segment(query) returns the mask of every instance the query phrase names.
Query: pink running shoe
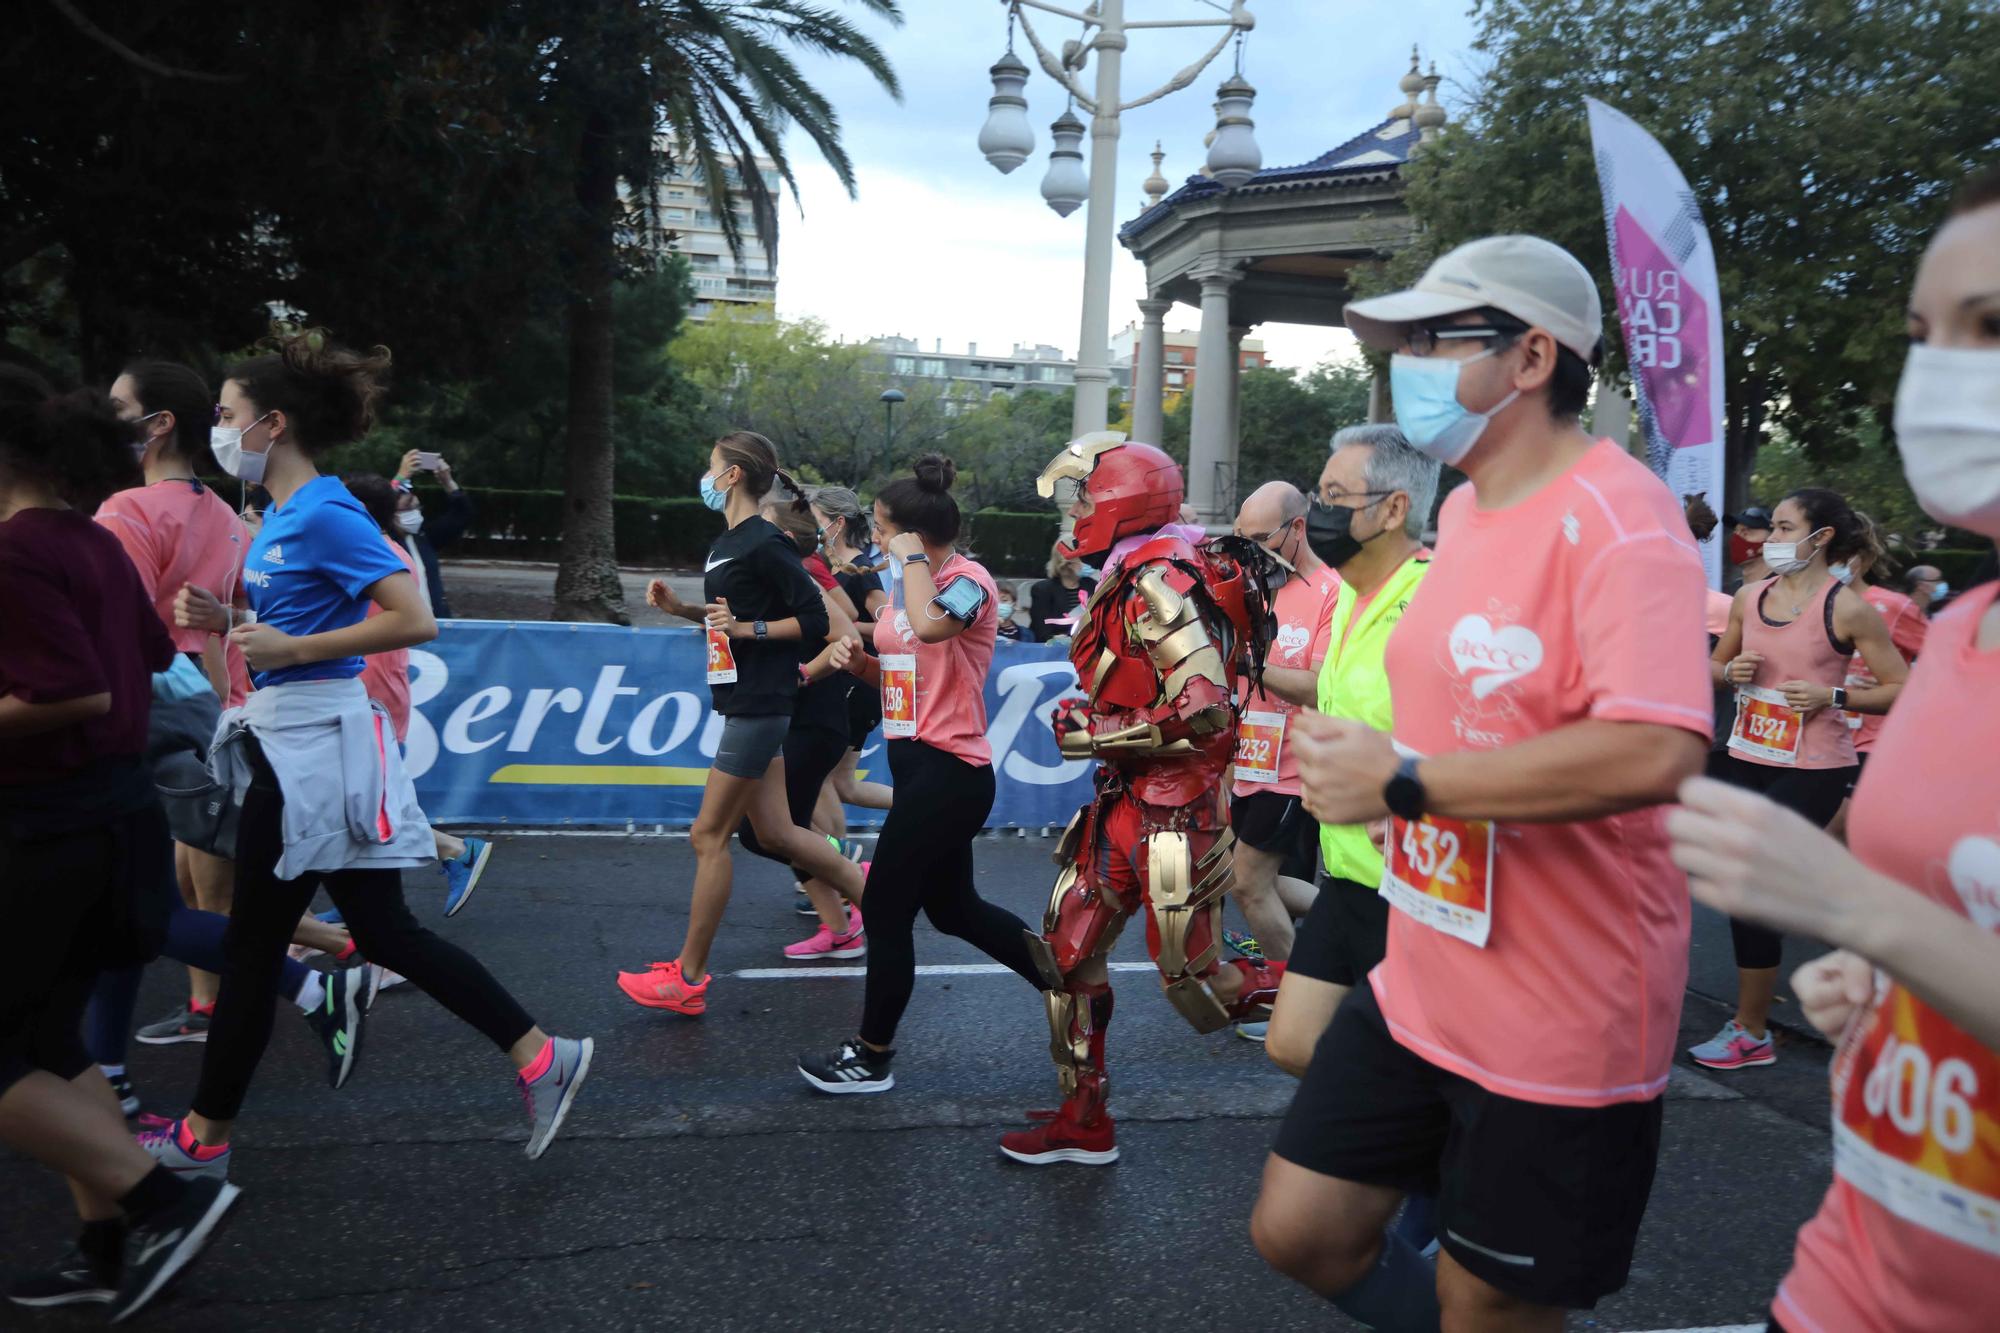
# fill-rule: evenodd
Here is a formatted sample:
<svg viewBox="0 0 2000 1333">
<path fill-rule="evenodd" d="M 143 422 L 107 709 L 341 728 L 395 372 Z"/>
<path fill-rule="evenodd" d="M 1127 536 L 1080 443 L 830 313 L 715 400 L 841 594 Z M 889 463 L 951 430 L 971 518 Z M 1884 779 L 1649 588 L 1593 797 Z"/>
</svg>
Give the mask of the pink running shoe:
<svg viewBox="0 0 2000 1333">
<path fill-rule="evenodd" d="M 784 947 L 784 957 L 796 961 L 815 961 L 864 957 L 867 951 L 865 929 L 859 909 L 849 904 L 847 911 L 847 931 L 837 935 L 822 924 L 814 935 L 807 939 Z"/>
<path fill-rule="evenodd" d="M 620 972 L 617 979 L 619 987 L 629 998 L 646 1007 L 667 1009 L 689 1016 L 698 1016 L 706 1011 L 706 994 L 711 977 L 705 976 L 697 983 L 690 983 L 682 974 L 678 959 L 670 961 L 650 963 L 646 972 L 635 973 Z"/>
</svg>

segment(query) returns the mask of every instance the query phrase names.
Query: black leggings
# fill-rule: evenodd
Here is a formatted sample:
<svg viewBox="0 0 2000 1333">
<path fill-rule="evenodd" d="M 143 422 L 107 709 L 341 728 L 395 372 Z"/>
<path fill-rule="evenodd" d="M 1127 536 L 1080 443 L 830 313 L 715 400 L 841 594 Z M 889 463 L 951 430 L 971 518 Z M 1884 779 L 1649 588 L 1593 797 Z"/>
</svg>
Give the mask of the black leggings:
<svg viewBox="0 0 2000 1333">
<path fill-rule="evenodd" d="M 113 924 L 115 898 L 140 892 L 143 883 L 159 878 L 163 891 L 171 892 L 172 860 L 164 814 L 156 802 L 137 812 L 113 817 L 101 825 L 51 837 L 20 842 L 0 833 L 0 911 L 13 945 L 7 965 L 0 969 L 0 1094 L 34 1071 L 46 1072 L 68 1082 L 93 1065 L 82 1036 L 83 1017 Z"/>
<path fill-rule="evenodd" d="M 818 727 L 794 727 L 786 735 L 783 746 L 784 771 L 790 817 L 796 826 L 811 830 L 813 816 L 822 788 L 844 755 L 848 740 L 844 734 Z M 761 845 L 756 837 L 750 820 L 746 817 L 739 826 L 738 838 L 744 849 L 756 855 L 788 865 L 789 861 Z M 801 869 L 793 867 L 794 876 L 801 884 L 811 877 Z"/>
<path fill-rule="evenodd" d="M 273 1028 L 273 1004 L 290 940 L 316 889 L 323 883 L 364 957 L 399 973 L 506 1051 L 534 1028 L 534 1021 L 472 956 L 418 925 L 403 900 L 400 872 L 392 869 L 349 869 L 280 880 L 274 871 L 283 850 L 283 793 L 273 772 L 254 742 L 245 747 L 253 769 L 239 824 L 236 892 L 224 943 L 229 969 L 222 976 L 193 1109 L 207 1119 L 235 1120 Z"/>
<path fill-rule="evenodd" d="M 1755 791 L 1823 828 L 1830 824 L 1847 796 L 1856 775 L 1856 767 L 1805 769 L 1750 762 L 1725 752 L 1715 752 L 1709 766 L 1710 775 L 1735 786 Z M 1746 969 L 1772 969 L 1782 965 L 1782 933 L 1763 926 L 1730 918 L 1736 966 Z"/>
<path fill-rule="evenodd" d="M 1011 913 L 982 899 L 975 890 L 972 845 L 992 807 L 996 782 L 990 764 L 974 765 L 915 739 L 886 742 L 895 799 L 881 831 L 863 899 L 869 945 L 861 1039 L 876 1046 L 889 1046 L 913 991 L 915 971 L 913 925 L 920 908 L 939 931 L 965 940 L 1041 989 L 1046 989 L 1026 944 L 1027 926 Z"/>
</svg>

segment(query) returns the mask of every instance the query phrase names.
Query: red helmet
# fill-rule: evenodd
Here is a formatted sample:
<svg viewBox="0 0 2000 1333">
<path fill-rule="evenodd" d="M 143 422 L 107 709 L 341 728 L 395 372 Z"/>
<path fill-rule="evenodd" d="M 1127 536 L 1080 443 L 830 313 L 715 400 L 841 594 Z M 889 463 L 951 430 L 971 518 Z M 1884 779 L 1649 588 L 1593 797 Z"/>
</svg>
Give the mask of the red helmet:
<svg viewBox="0 0 2000 1333">
<path fill-rule="evenodd" d="M 1167 453 L 1150 444 L 1128 442 L 1116 432 L 1095 432 L 1071 441 L 1045 469 L 1036 483 L 1040 496 L 1058 499 L 1066 520 L 1056 548 L 1064 557 L 1091 556 L 1108 552 L 1121 538 L 1152 532 L 1177 519 L 1186 493 L 1181 468 Z M 1091 501 L 1091 513 L 1079 519 L 1068 512 L 1079 495 Z"/>
</svg>

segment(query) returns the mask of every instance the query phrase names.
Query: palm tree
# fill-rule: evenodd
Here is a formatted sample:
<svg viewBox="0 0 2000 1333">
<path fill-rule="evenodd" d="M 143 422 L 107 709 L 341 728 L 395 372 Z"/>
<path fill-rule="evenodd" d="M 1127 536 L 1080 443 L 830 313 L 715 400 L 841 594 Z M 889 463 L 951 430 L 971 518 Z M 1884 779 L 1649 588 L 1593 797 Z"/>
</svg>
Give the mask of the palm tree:
<svg viewBox="0 0 2000 1333">
<path fill-rule="evenodd" d="M 555 588 L 558 619 L 627 621 L 615 561 L 613 533 L 612 292 L 623 265 L 644 262 L 660 176 L 674 169 L 661 144 L 670 140 L 677 161 L 691 162 L 739 258 L 743 240 L 728 191 L 737 182 L 748 199 L 754 233 L 776 256 L 777 201 L 755 159 L 766 157 L 796 201 L 798 187 L 781 136 L 794 123 L 805 132 L 852 196 L 855 178 L 832 104 L 804 78 L 792 55 L 800 51 L 856 60 L 894 97 L 902 95 L 896 77 L 878 46 L 839 14 L 805 0 L 562 0 L 556 36 L 545 43 L 544 98 L 556 112 L 574 157 L 575 206 L 565 257 L 568 268 L 569 413 L 563 551 Z M 850 0 L 872 14 L 900 24 L 897 0 Z"/>
</svg>

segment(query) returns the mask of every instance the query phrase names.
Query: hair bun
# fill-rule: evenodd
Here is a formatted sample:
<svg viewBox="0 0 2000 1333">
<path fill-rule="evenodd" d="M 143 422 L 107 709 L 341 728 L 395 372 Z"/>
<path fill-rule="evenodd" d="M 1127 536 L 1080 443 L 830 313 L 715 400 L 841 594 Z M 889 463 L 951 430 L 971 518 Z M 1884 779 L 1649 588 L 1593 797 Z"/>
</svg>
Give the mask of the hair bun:
<svg viewBox="0 0 2000 1333">
<path fill-rule="evenodd" d="M 944 494 L 950 491 L 955 481 L 957 472 L 955 464 L 950 458 L 938 453 L 930 453 L 918 459 L 913 468 L 915 478 L 920 488 L 929 493 Z"/>
</svg>

